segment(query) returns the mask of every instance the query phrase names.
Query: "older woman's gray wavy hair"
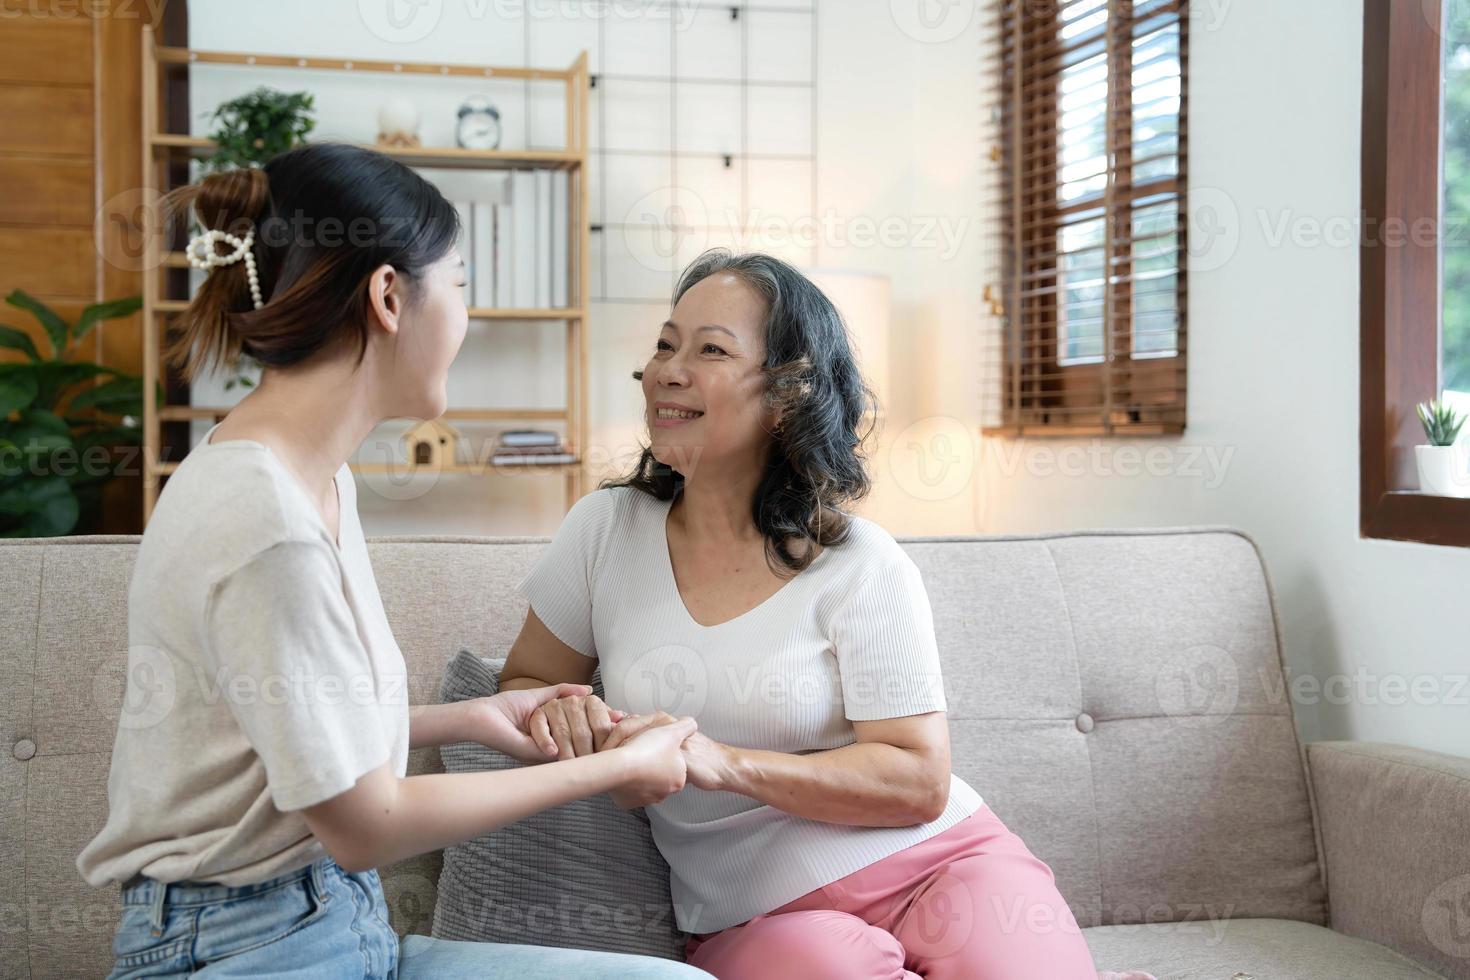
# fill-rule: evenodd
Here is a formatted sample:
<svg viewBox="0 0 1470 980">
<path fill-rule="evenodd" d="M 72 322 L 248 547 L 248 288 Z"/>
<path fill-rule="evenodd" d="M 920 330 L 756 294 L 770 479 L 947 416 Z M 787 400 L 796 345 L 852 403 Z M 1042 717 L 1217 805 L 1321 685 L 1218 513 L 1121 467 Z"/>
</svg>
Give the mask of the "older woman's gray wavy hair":
<svg viewBox="0 0 1470 980">
<path fill-rule="evenodd" d="M 767 561 L 778 574 L 799 572 L 813 559 L 811 546 L 793 552 L 789 542 L 795 537 L 824 547 L 845 541 L 851 521 L 843 509 L 866 496 L 872 485 L 865 465 L 874 429 L 876 398 L 858 368 L 841 315 L 824 293 L 796 268 L 773 256 L 718 248 L 704 252 L 682 271 L 671 302 L 671 310 L 689 288 L 711 275 L 729 272 L 750 286 L 766 300 L 764 401 L 780 418 L 762 478 L 752 501 L 752 518 L 766 538 Z M 602 487 L 629 486 L 663 500 L 671 500 L 683 485 L 683 475 L 657 460 L 645 446 L 631 475 L 602 483 Z"/>
</svg>

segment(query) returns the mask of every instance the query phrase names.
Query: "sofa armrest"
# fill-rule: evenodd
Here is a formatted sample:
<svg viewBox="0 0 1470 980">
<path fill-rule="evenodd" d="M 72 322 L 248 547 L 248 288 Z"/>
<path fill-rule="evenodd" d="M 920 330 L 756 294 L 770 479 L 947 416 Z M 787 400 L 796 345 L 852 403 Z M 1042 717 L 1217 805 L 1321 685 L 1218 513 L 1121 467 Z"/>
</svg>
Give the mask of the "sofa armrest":
<svg viewBox="0 0 1470 980">
<path fill-rule="evenodd" d="M 1451 978 L 1470 978 L 1470 759 L 1389 744 L 1345 741 L 1310 742 L 1307 753 L 1323 846 L 1332 928 L 1382 943 Z"/>
</svg>

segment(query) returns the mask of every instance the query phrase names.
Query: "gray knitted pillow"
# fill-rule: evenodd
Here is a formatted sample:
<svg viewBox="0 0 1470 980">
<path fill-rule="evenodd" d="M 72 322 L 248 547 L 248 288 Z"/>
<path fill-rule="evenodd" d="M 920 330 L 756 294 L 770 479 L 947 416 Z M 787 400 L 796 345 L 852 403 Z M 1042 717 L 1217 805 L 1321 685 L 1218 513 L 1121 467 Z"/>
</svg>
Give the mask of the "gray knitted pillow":
<svg viewBox="0 0 1470 980">
<path fill-rule="evenodd" d="M 520 943 L 632 953 L 681 960 L 687 936 L 674 923 L 667 865 L 654 844 L 643 810 L 621 811 L 605 793 L 542 812 L 481 837 L 445 848 L 431 935 L 444 939 Z M 449 663 L 440 692 L 445 703 L 496 694 L 503 659 L 485 660 L 463 649 Z M 504 754 L 473 742 L 441 746 L 442 761 L 448 773 L 516 768 L 521 764 Z M 600 676 L 593 676 L 594 693 L 602 695 Z"/>
</svg>

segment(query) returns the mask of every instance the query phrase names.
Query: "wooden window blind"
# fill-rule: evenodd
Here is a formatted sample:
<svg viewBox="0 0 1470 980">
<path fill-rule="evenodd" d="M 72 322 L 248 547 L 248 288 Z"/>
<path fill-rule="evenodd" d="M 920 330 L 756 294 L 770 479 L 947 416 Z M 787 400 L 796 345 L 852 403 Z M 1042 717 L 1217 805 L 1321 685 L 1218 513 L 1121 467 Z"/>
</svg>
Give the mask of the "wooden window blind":
<svg viewBox="0 0 1470 980">
<path fill-rule="evenodd" d="M 982 311 L 990 328 L 984 347 L 987 400 L 983 432 L 1007 435 L 1175 434 L 1185 425 L 1187 18 L 1187 0 L 996 0 L 987 10 L 986 31 L 993 244 L 987 265 Z"/>
</svg>

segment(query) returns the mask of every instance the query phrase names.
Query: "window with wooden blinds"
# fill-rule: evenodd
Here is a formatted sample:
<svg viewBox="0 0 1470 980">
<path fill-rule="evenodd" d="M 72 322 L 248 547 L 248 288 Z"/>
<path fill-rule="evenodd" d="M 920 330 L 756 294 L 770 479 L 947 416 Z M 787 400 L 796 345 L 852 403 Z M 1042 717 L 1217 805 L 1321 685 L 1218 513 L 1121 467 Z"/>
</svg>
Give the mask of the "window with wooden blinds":
<svg viewBox="0 0 1470 980">
<path fill-rule="evenodd" d="M 993 175 L 992 242 L 984 278 L 986 432 L 1013 435 L 1165 434 L 1183 432 L 1185 416 L 1187 2 L 1181 0 L 997 0 L 986 9 L 989 169 Z"/>
</svg>

